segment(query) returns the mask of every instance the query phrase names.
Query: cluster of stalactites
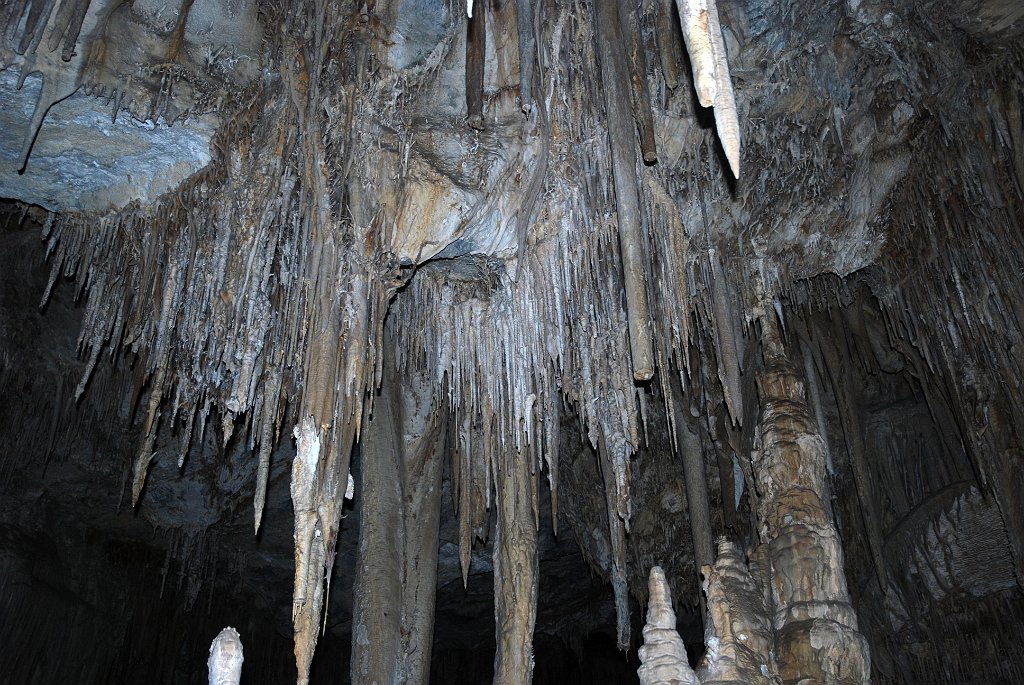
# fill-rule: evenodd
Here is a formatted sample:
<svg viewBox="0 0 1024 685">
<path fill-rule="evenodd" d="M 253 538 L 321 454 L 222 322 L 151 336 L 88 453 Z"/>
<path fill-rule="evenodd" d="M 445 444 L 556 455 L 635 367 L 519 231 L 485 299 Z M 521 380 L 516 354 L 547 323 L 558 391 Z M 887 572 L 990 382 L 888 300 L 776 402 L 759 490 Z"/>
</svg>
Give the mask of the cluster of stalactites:
<svg viewBox="0 0 1024 685">
<path fill-rule="evenodd" d="M 240 433 L 259 454 L 255 509 L 259 526 L 272 446 L 294 421 L 299 454 L 293 466 L 292 494 L 296 520 L 295 630 L 301 681 L 312 657 L 324 590 L 322 579 L 330 576 L 352 441 L 357 440 L 364 397 L 377 375 L 381 328 L 393 287 L 371 207 L 340 208 L 330 203 L 352 179 L 326 174 L 325 168 L 352 169 L 349 132 L 319 130 L 323 107 L 335 121 L 358 106 L 354 89 L 328 96 L 318 82 L 340 67 L 328 55 L 332 32 L 354 23 L 316 7 L 296 13 L 276 52 L 281 79 L 264 85 L 226 125 L 215 142 L 216 162 L 149 211 L 132 209 L 99 220 L 63 216 L 51 229 L 54 275 L 75 273 L 88 295 L 81 344 L 91 371 L 103 350 L 129 348 L 143 357 L 137 386 L 147 388 L 142 443 L 135 461 L 132 496 L 140 496 L 160 428 L 183 423 L 181 460 L 211 415 L 219 415 L 223 442 Z M 539 32 L 545 54 L 568 53 L 568 62 L 548 71 L 543 88 L 534 87 L 523 69 L 523 109 L 536 92 L 544 99 L 535 104 L 564 128 L 550 152 L 588 172 L 576 177 L 558 176 L 534 215 L 544 219 L 524 228 L 514 276 L 502 273 L 495 288 L 466 297 L 460 284 L 419 274 L 394 305 L 402 368 L 423 368 L 448 392 L 457 439 L 453 462 L 464 575 L 474 538 L 486 536 L 488 514 L 503 453 L 526 461 L 533 482 L 546 470 L 557 518 L 559 405 L 572 401 L 602 462 L 613 551 L 612 577 L 619 614 L 619 645 L 630 642 L 624 541 L 631 516 L 629 460 L 642 441 L 642 394 L 633 383 L 688 357 L 695 295 L 710 328 L 729 318 L 725 280 L 715 273 L 714 305 L 708 288 L 700 289 L 678 210 L 655 173 L 636 173 L 619 143 L 608 148 L 591 133 L 606 129 L 615 139 L 629 121 L 606 122 L 603 81 L 631 80 L 607 53 L 598 74 L 596 52 L 622 47 L 563 7 L 556 34 Z M 731 94 L 715 7 L 710 3 L 694 15 L 712 52 L 715 108 L 727 123 Z M 739 413 L 738 360 L 721 364 L 730 387 L 726 394 L 734 417 Z M 735 172 L 739 138 L 723 136 Z M 317 42 L 301 46 L 287 35 L 317 35 Z M 624 311 L 618 295 L 625 287 L 632 303 Z M 640 38 L 625 18 L 626 41 Z M 562 35 L 592 36 L 592 41 L 563 41 Z M 618 98 L 637 97 L 619 81 Z M 607 2 L 603 9 L 622 21 L 621 12 Z M 536 52 L 524 38 L 523 55 Z M 736 337 L 731 323 L 724 339 Z"/>
<path fill-rule="evenodd" d="M 143 399 L 143 439 L 133 466 L 132 499 L 140 497 L 159 431 L 181 423 L 180 465 L 193 439 L 202 439 L 209 416 L 219 416 L 222 442 L 238 433 L 258 455 L 255 524 L 260 525 L 271 451 L 288 421 L 297 419 L 301 458 L 296 460 L 292 488 L 296 519 L 295 632 L 300 681 L 308 670 L 320 623 L 324 578 L 330 577 L 344 496 L 349 489 L 348 460 L 362 417 L 362 402 L 375 377 L 384 308 L 393 290 L 388 259 L 381 259 L 367 223 L 336 218 L 351 214 L 332 204 L 349 179 L 325 171 L 341 167 L 349 149 L 348 133 L 319 128 L 323 110 L 340 120 L 351 103 L 351 93 L 320 94 L 320 79 L 337 78 L 346 65 L 328 56 L 326 45 L 349 38 L 344 8 L 312 6 L 284 14 L 295 30 L 285 31 L 273 61 L 281 78 L 261 86 L 221 129 L 212 146 L 217 152 L 213 163 L 149 209 L 132 208 L 100 218 L 64 215 L 47 227 L 53 261 L 52 285 L 60 275 L 77 275 L 79 288 L 87 293 L 80 347 L 89 358 L 80 393 L 104 348 L 116 356 L 126 349 L 141 356 L 135 387 Z M 318 35 L 318 43 L 299 45 L 287 35 Z"/>
</svg>

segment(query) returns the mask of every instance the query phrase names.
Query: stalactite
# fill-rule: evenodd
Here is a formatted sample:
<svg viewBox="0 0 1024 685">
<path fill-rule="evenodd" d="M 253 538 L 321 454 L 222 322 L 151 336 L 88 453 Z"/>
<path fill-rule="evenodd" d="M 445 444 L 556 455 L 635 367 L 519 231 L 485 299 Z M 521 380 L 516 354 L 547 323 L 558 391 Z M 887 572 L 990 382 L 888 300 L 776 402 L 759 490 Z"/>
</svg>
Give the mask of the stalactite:
<svg viewBox="0 0 1024 685">
<path fill-rule="evenodd" d="M 406 395 L 403 423 L 415 425 L 416 429 L 403 454 L 403 489 L 407 504 L 403 512 L 406 516 L 403 576 L 402 635 L 402 668 L 406 683 L 426 685 L 429 679 L 433 644 L 440 519 L 443 483 L 444 439 L 447 415 L 437 416 L 432 405 L 428 406 L 422 393 Z"/>
<path fill-rule="evenodd" d="M 465 81 L 468 124 L 472 129 L 483 130 L 485 126 L 483 108 L 484 68 L 487 46 L 486 23 L 487 9 L 485 0 L 468 0 L 469 15 L 466 44 L 466 54 Z"/>
<path fill-rule="evenodd" d="M 827 366 L 830 370 L 833 392 L 837 406 L 853 474 L 872 561 L 879 585 L 885 591 L 888 586 L 888 576 L 884 559 L 882 555 L 882 526 L 874 485 L 868 471 L 867 458 L 863 441 L 863 424 L 858 418 L 862 413 L 854 398 L 836 379 L 836 375 L 843 379 L 851 378 L 852 370 L 848 361 L 849 348 L 846 355 L 839 351 L 828 350 L 824 351 Z"/>
<path fill-rule="evenodd" d="M 641 156 L 645 164 L 654 164 L 658 158 L 653 115 L 647 79 L 647 64 L 645 48 L 638 15 L 639 8 L 630 8 L 628 4 L 618 3 L 619 24 L 625 41 L 627 62 L 631 89 L 634 118 L 639 130 Z"/>
<path fill-rule="evenodd" d="M 650 329 L 650 309 L 648 299 L 641 236 L 641 218 L 636 180 L 636 161 L 634 128 L 629 108 L 629 94 L 626 89 L 629 79 L 625 58 L 616 1 L 600 0 L 595 4 L 598 52 L 600 56 L 602 85 L 605 99 L 619 233 L 620 251 L 622 258 L 634 379 L 643 381 L 652 378 L 654 369 L 654 357 Z"/>
<path fill-rule="evenodd" d="M 730 416 L 734 425 L 740 424 L 744 415 L 741 376 L 741 364 L 740 341 L 735 333 L 737 317 L 721 265 L 717 253 L 711 250 L 708 257 L 711 269 L 710 289 L 714 322 L 713 329 L 717 344 L 716 351 L 718 358 L 718 374 Z"/>
<path fill-rule="evenodd" d="M 701 685 L 689 664 L 686 650 L 676 628 L 676 616 L 672 606 L 670 591 L 663 570 L 657 566 L 651 569 L 649 576 L 649 586 L 647 620 L 643 629 L 644 645 L 639 648 L 639 656 L 642 664 L 638 672 L 641 685 Z"/>
<path fill-rule="evenodd" d="M 534 4 L 533 0 L 516 0 L 517 39 L 520 77 L 520 99 L 522 110 L 529 115 L 533 108 L 533 77 L 536 58 L 535 22 Z"/>
<path fill-rule="evenodd" d="M 718 134 L 734 177 L 738 179 L 740 168 L 740 132 L 737 112 L 717 8 L 715 0 L 677 0 L 684 37 L 691 63 L 698 100 L 703 107 L 713 107 Z"/>
<path fill-rule="evenodd" d="M 403 587 L 402 568 L 406 533 L 402 512 L 404 501 L 402 489 L 402 445 L 403 427 L 400 414 L 399 386 L 389 374 L 381 396 L 375 401 L 373 413 L 362 430 L 360 474 L 360 519 L 356 574 L 353 590 L 351 682 L 359 684 L 405 682 L 401 673 L 401 652 Z"/>
<path fill-rule="evenodd" d="M 657 11 L 657 29 L 658 47 L 663 77 L 667 88 L 674 90 L 680 82 L 680 67 L 683 51 L 679 35 L 679 29 L 673 17 L 674 12 L 675 0 L 659 0 Z"/>
<path fill-rule="evenodd" d="M 181 295 L 179 288 L 178 270 L 177 265 L 172 265 L 162 296 L 159 318 L 160 324 L 155 338 L 154 355 L 156 360 L 143 433 L 144 441 L 133 466 L 132 495 L 132 506 L 137 504 L 148 470 L 149 465 L 154 456 L 153 450 L 160 418 L 159 408 L 163 397 L 169 362 L 167 352 L 170 342 L 170 323 L 175 318 Z"/>
<path fill-rule="evenodd" d="M 42 83 L 24 139 L 20 153 L 18 172 L 23 174 L 27 168 L 29 156 L 47 113 L 53 105 L 71 96 L 79 87 L 75 74 L 67 70 L 47 70 L 42 79 Z M 31 72 L 29 68 L 23 67 L 18 86 L 20 89 L 24 84 L 25 79 Z"/>
<path fill-rule="evenodd" d="M 261 422 L 256 483 L 254 493 L 254 533 L 258 533 L 262 519 L 269 477 L 271 452 L 276 442 L 279 428 L 277 421 L 280 409 L 273 400 L 281 395 L 282 383 L 282 373 L 279 367 L 271 366 L 269 372 L 268 392 L 269 406 L 264 407 Z M 188 427 L 187 433 L 191 434 L 191 419 Z"/>
<path fill-rule="evenodd" d="M 801 346 L 804 363 L 804 374 L 808 384 L 808 396 L 818 432 L 822 438 L 828 475 L 832 475 L 836 472 L 827 431 L 827 419 L 823 406 L 821 394 L 821 385 L 815 367 L 815 362 L 808 343 L 801 338 Z"/>
<path fill-rule="evenodd" d="M 433 388 L 422 378 L 401 382 L 390 359 L 383 360 L 382 393 L 364 427 L 361 446 L 360 527 L 354 591 L 351 674 L 353 683 L 427 683 L 430 669 L 441 498 L 441 464 L 443 456 L 438 442 L 443 432 L 434 415 Z"/>
<path fill-rule="evenodd" d="M 714 549 L 709 501 L 703 451 L 698 436 L 690 430 L 683 416 L 681 402 L 677 401 L 675 415 L 678 450 L 683 462 L 686 485 L 689 524 L 693 541 L 695 574 L 698 578 L 702 569 L 714 562 Z M 702 602 L 706 619 L 707 606 Z"/>
<path fill-rule="evenodd" d="M 616 628 L 617 644 L 620 650 L 628 649 L 631 637 L 631 625 L 629 605 L 628 567 L 626 560 L 626 526 L 618 511 L 615 495 L 618 489 L 615 480 L 615 475 L 618 470 L 608 457 L 608 452 L 615 446 L 598 446 L 599 468 L 603 478 L 607 509 L 608 526 L 611 545 L 611 580 L 615 602 L 617 623 Z"/>
<path fill-rule="evenodd" d="M 355 87 L 336 90 L 333 61 L 344 61 L 330 45 L 345 45 L 321 7 L 296 11 L 286 34 L 305 36 L 303 46 L 290 42 L 279 86 L 271 79 L 252 98 L 271 109 L 256 129 L 242 115 L 214 142 L 224 148 L 212 168 L 154 210 L 131 210 L 92 226 L 82 217 L 62 218 L 53 278 L 78 267 L 80 286 L 89 290 L 81 346 L 91 371 L 104 346 L 140 354 L 139 388 L 148 387 L 147 437 L 184 415 L 186 451 L 195 413 L 201 438 L 208 414 L 229 434 L 245 435 L 259 448 L 255 510 L 260 525 L 272 444 L 281 427 L 295 424 L 299 453 L 291 480 L 296 515 L 296 615 L 300 672 L 308 667 L 319 624 L 324 574 L 329 582 L 341 505 L 348 478 L 348 455 L 364 419 L 363 401 L 378 371 L 379 331 L 392 290 L 387 241 L 378 237 L 390 230 L 400 231 L 407 216 L 374 221 L 337 198 L 355 196 L 369 183 L 351 175 L 352 160 L 386 137 L 350 124 L 380 103 L 362 99 Z M 734 422 L 743 416 L 740 337 L 720 264 L 713 259 L 701 275 L 687 252 L 692 215 L 684 222 L 674 200 L 704 177 L 636 165 L 633 123 L 624 112 L 622 45 L 630 44 L 633 59 L 643 56 L 639 32 L 630 30 L 628 41 L 607 39 L 628 22 L 609 18 L 617 5 L 603 3 L 598 26 L 620 244 L 615 229 L 600 216 L 609 206 L 605 146 L 587 146 L 594 130 L 601 130 L 599 82 L 580 65 L 588 65 L 590 26 L 559 8 L 570 35 L 565 58 L 551 61 L 543 89 L 528 85 L 537 46 L 520 48 L 520 94 L 524 106 L 538 92 L 534 106 L 550 113 L 551 158 L 579 170 L 579 178 L 545 178 L 546 169 L 539 161 L 529 183 L 541 211 L 523 211 L 514 269 L 504 255 L 473 261 L 459 256 L 455 268 L 478 269 L 470 287 L 459 276 L 432 277 L 423 264 L 391 312 L 405 333 L 402 371 L 422 371 L 440 387 L 445 377 L 458 444 L 452 471 L 458 506 L 464 582 L 474 541 L 485 537 L 491 488 L 497 486 L 499 511 L 510 499 L 500 479 L 525 470 L 532 517 L 510 515 L 498 546 L 515 547 L 517 525 L 536 528 L 536 479 L 546 466 L 553 499 L 558 491 L 557 406 L 566 400 L 579 412 L 591 445 L 599 447 L 621 642 L 628 642 L 628 568 L 623 543 L 633 507 L 629 491 L 630 458 L 641 445 L 639 396 L 627 370 L 625 341 L 631 344 L 633 376 L 643 381 L 672 359 L 688 363 L 693 300 L 702 351 L 717 358 L 722 393 Z M 967 312 L 972 287 L 961 270 L 951 270 L 943 288 L 959 303 L 955 313 L 914 299 L 937 320 L 926 334 L 951 337 L 928 354 L 929 363 L 949 365 L 960 350 L 1009 352 L 999 349 L 997 333 L 976 334 L 981 324 L 1005 315 L 994 311 Z M 704 32 L 692 39 L 707 42 L 713 88 L 711 103 L 734 174 L 738 174 L 738 124 L 730 131 L 728 105 L 734 107 L 715 6 L 703 6 Z M 957 400 L 979 403 L 962 410 L 964 431 L 999 414 L 985 394 L 972 398 L 988 386 L 1013 398 L 1016 376 L 1008 373 L 1005 390 L 981 375 L 956 392 Z M 1003 507 L 1012 513 L 1013 445 L 1001 445 L 1000 463 L 989 464 Z M 482 123 L 482 44 L 478 63 L 469 58 L 467 44 L 467 112 Z M 775 519 L 792 513 L 790 493 L 759 482 L 770 495 L 762 512 L 762 524 L 786 529 Z M 826 542 L 820 544 L 840 570 L 833 545 L 834 527 L 821 517 L 817 501 L 797 510 Z M 771 368 L 761 386 L 790 393 L 797 376 Z M 519 39 L 537 37 L 541 52 L 562 57 L 519 11 Z M 813 426 L 785 448 L 819 458 Z M 132 492 L 137 498 L 154 443 L 143 442 Z M 181 304 L 152 311 L 171 282 L 183 292 Z M 348 124 L 343 136 L 319 136 L 323 117 Z M 408 123 L 385 107 L 374 113 L 397 131 Z M 706 382 L 707 406 L 720 406 L 717 389 Z M 238 140 L 275 161 L 253 161 Z M 646 289 L 667 294 L 664 302 L 646 302 Z M 631 83 L 647 79 L 646 68 L 634 65 Z M 479 69 L 479 88 L 469 86 L 470 66 Z M 351 65 L 360 86 L 374 80 Z M 806 402 L 768 394 L 768 403 Z M 667 85 L 672 42 L 662 60 Z M 691 46 L 696 71 L 708 66 Z M 625 317 L 618 300 L 624 285 L 628 304 Z M 761 437 L 779 427 L 764 418 Z M 821 499 L 821 482 L 804 489 Z M 517 576 L 506 572 L 501 582 L 509 587 Z M 759 481 L 777 465 L 761 465 Z M 697 77 L 699 93 L 709 87 L 706 78 Z M 249 189 L 243 178 L 265 179 Z M 395 87 L 395 100 L 413 96 Z M 483 3 L 474 11 L 482 29 Z"/>
</svg>

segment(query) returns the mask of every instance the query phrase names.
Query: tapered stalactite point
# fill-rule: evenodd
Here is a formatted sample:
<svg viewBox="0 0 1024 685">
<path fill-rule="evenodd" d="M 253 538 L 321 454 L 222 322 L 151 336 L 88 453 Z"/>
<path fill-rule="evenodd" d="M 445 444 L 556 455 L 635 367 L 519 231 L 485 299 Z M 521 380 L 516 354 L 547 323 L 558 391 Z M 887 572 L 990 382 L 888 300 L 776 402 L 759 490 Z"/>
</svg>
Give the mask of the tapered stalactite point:
<svg viewBox="0 0 1024 685">
<path fill-rule="evenodd" d="M 734 96 L 716 0 L 677 0 L 682 29 L 692 68 L 695 89 L 701 106 L 714 109 L 716 128 L 733 176 L 738 180 L 740 172 L 740 131 L 737 108 Z"/>
</svg>

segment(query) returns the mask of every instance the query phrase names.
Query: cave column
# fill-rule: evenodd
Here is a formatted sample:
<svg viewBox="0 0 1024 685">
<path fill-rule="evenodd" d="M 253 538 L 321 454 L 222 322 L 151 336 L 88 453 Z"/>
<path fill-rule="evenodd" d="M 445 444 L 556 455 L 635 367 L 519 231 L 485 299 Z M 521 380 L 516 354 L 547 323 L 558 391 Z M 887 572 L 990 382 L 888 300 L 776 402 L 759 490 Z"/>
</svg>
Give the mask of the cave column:
<svg viewBox="0 0 1024 685">
<path fill-rule="evenodd" d="M 867 641 L 858 630 L 856 614 L 851 606 L 845 577 L 843 554 L 838 532 L 821 499 L 827 482 L 824 444 L 808 408 L 803 378 L 783 347 L 771 307 L 761 318 L 765 365 L 757 379 L 762 405 L 751 457 L 753 473 L 759 493 L 757 517 L 762 545 L 766 546 L 778 670 L 784 683 L 867 684 L 871 675 Z"/>
<path fill-rule="evenodd" d="M 359 542 L 354 590 L 351 676 L 353 683 L 382 685 L 428 683 L 433 634 L 443 455 L 441 422 L 435 419 L 431 388 L 422 377 L 401 385 L 390 361 L 385 361 L 382 391 L 364 425 L 361 453 Z"/>
<path fill-rule="evenodd" d="M 536 616 L 539 570 L 537 551 L 536 505 L 533 494 L 535 483 L 530 471 L 529 453 L 512 449 L 504 450 L 500 471 L 495 474 L 497 521 L 493 563 L 495 592 L 496 650 L 493 682 L 497 685 L 528 685 L 532 682 L 533 668 L 532 640 Z"/>
</svg>

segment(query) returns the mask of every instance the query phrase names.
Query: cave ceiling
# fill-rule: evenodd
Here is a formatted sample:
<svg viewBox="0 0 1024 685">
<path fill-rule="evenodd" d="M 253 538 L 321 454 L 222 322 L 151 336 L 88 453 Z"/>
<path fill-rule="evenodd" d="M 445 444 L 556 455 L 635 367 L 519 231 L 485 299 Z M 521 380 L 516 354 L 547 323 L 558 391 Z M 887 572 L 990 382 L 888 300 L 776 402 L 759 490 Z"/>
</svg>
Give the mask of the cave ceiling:
<svg viewBox="0 0 1024 685">
<path fill-rule="evenodd" d="M 145 610 L 121 621 L 87 609 L 159 585 L 160 618 L 183 630 L 199 602 L 215 623 L 237 596 L 271 627 L 257 644 L 267 678 L 329 681 L 328 670 L 368 683 L 372 672 L 451 674 L 481 643 L 492 652 L 495 683 L 522 682 L 554 642 L 516 642 L 533 631 L 581 647 L 592 630 L 626 651 L 642 642 L 643 604 L 658 631 L 675 622 L 699 657 L 719 586 L 727 606 L 760 542 L 779 538 L 780 481 L 792 477 L 821 502 L 822 540 L 841 539 L 834 604 L 850 604 L 846 647 L 879 682 L 976 682 L 958 675 L 984 661 L 992 683 L 1024 672 L 978 648 L 946 670 L 935 666 L 929 614 L 949 606 L 948 631 L 981 630 L 991 614 L 1021 611 L 1024 576 L 1024 292 L 1024 6 L 1012 0 L 934 1 L 673 0 L 357 0 L 277 3 L 254 0 L 0 0 L 0 431 L 4 567 L 12 588 L 31 588 L 100 631 L 118 627 L 121 650 L 148 655 L 106 671 L 108 679 L 131 681 L 133 664 L 174 662 L 175 646 L 151 654 L 133 641 Z M 775 434 L 790 429 L 814 434 L 813 467 L 770 462 Z M 400 620 L 402 658 L 383 664 L 376 644 Z M 5 664 L 6 673 L 52 682 L 28 657 Z M 122 568 L 116 598 L 84 579 Z M 47 623 L 14 634 L 15 645 L 35 645 Z M 54 670 L 66 678 L 102 682 L 99 671 Z M 192 682 L 186 672 L 161 665 L 163 682 Z M 375 599 L 394 594 L 399 610 L 381 613 Z M 896 634 L 917 645 L 904 660 Z M 446 652 L 414 645 L 424 633 Z M 366 549 L 396 549 L 386 563 Z M 71 581 L 40 571 L 62 565 Z M 9 590 L 20 612 L 30 596 Z"/>
</svg>

